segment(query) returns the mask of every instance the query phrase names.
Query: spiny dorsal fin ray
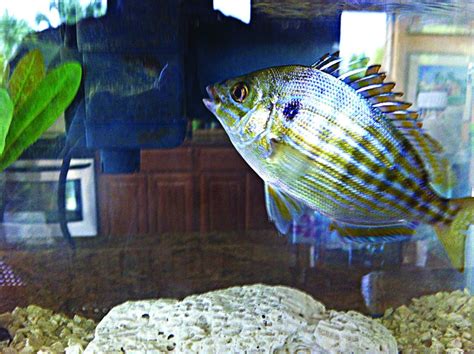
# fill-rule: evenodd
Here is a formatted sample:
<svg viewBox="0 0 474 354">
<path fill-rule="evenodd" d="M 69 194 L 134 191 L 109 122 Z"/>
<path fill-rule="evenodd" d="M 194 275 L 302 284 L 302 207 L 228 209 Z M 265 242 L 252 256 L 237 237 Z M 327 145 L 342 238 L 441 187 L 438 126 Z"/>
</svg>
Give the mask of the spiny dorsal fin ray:
<svg viewBox="0 0 474 354">
<path fill-rule="evenodd" d="M 328 73 L 332 73 L 337 70 L 339 69 L 340 62 L 343 60 L 340 58 L 331 61 L 326 64 L 323 65 L 320 70 Z"/>
<path fill-rule="evenodd" d="M 337 78 L 349 84 L 349 83 L 361 78 L 361 76 L 360 75 L 366 71 L 366 68 L 358 68 L 342 73 L 340 73 L 338 77 L 337 75 Z"/>
<path fill-rule="evenodd" d="M 390 93 L 385 93 L 381 94 L 368 98 L 369 102 L 370 102 L 373 104 L 379 103 L 392 101 L 396 101 L 397 99 L 397 97 L 399 97 L 403 96 L 403 93 L 397 92 L 388 92 Z"/>
<path fill-rule="evenodd" d="M 376 74 L 365 76 L 350 83 L 351 87 L 355 88 L 354 89 L 372 85 L 381 84 L 384 80 L 386 77 L 385 73 L 378 73 L 380 74 Z"/>
<path fill-rule="evenodd" d="M 370 75 L 378 73 L 381 67 L 381 65 L 377 64 L 376 65 L 372 65 L 368 67 L 367 66 L 366 75 Z"/>
<path fill-rule="evenodd" d="M 367 100 L 374 109 L 380 111 L 408 140 L 424 163 L 426 169 L 430 176 L 431 183 L 435 189 L 447 191 L 446 172 L 449 165 L 439 156 L 442 152 L 440 145 L 425 133 L 421 128 L 421 123 L 417 120 L 418 112 L 407 110 L 412 104 L 398 100 L 402 93 L 392 91 L 395 86 L 394 82 L 384 82 L 386 77 L 385 73 L 378 73 L 382 66 L 376 65 L 367 66 L 367 58 L 362 58 L 355 60 L 344 66 L 338 52 L 331 54 L 327 54 L 314 64 L 313 68 L 323 71 L 337 78 L 353 88 L 358 93 Z M 364 67 L 360 67 L 365 61 Z"/>
<path fill-rule="evenodd" d="M 335 59 L 339 59 L 339 52 L 337 52 L 330 54 L 331 53 L 327 53 L 324 55 L 317 61 L 312 65 L 310 66 L 316 69 L 321 70 L 321 66 L 322 67 L 329 62 Z"/>
<path fill-rule="evenodd" d="M 409 108 L 412 104 L 407 102 L 395 101 L 391 101 L 389 102 L 385 102 L 373 104 L 373 107 L 376 107 L 385 113 L 398 112 L 396 111 L 400 112 L 404 111 Z"/>
<path fill-rule="evenodd" d="M 343 58 L 339 58 L 339 52 L 336 52 L 332 54 L 328 53 L 321 57 L 318 61 L 314 63 L 311 67 L 327 73 L 338 78 L 341 76 L 340 71 L 345 69 L 340 67 L 341 62 L 343 62 Z M 345 79 L 352 75 L 354 80 L 360 78 L 362 75 L 357 75 L 365 72 L 366 68 L 365 68 L 369 58 L 363 57 L 362 58 L 358 58 L 348 63 L 347 67 L 352 68 L 356 67 L 355 71 L 348 76 L 345 76 Z"/>
<path fill-rule="evenodd" d="M 388 113 L 385 115 L 389 118 L 397 120 L 400 119 L 416 120 L 418 117 L 418 112 L 414 111 L 400 110 L 402 111 L 396 111 Z"/>
<path fill-rule="evenodd" d="M 395 83 L 391 82 L 387 83 L 385 83 L 373 85 L 365 86 L 357 89 L 355 90 L 365 98 L 376 96 L 380 94 L 391 92 L 391 90 L 395 87 Z"/>
<path fill-rule="evenodd" d="M 343 75 L 345 75 L 344 79 L 350 81 L 354 81 L 360 78 L 364 75 L 368 58 L 364 57 L 361 57 L 350 62 L 342 67 L 340 66 L 330 74 L 333 76 L 342 80 L 340 77 Z"/>
</svg>

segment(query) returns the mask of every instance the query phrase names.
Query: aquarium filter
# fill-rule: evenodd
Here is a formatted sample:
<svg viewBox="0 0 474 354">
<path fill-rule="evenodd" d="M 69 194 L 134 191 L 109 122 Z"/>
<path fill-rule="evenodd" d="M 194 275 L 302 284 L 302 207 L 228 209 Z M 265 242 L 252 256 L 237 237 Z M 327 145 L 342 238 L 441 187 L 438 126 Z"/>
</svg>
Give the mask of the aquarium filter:
<svg viewBox="0 0 474 354">
<path fill-rule="evenodd" d="M 77 37 L 78 47 L 82 56 L 85 74 L 85 126 L 87 147 L 100 150 L 102 171 L 106 173 L 129 173 L 139 170 L 140 158 L 140 149 L 170 148 L 181 144 L 185 137 L 186 121 L 183 108 L 183 83 L 182 44 L 179 27 L 180 19 L 179 2 L 165 1 L 156 2 L 150 0 L 141 2 L 129 1 L 120 1 L 120 6 L 109 6 L 107 16 L 80 22 L 77 26 Z"/>
</svg>

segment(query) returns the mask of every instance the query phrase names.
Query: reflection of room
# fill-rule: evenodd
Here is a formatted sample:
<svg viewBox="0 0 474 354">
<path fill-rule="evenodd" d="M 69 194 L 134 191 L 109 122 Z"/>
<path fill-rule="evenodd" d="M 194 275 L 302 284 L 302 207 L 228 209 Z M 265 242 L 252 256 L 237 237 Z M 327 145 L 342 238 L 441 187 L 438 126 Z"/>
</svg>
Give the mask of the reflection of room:
<svg viewBox="0 0 474 354">
<path fill-rule="evenodd" d="M 386 307 L 405 303 L 415 295 L 465 286 L 465 275 L 453 270 L 432 229 L 428 226 L 417 234 L 415 240 L 373 244 L 349 242 L 331 228 L 332 219 L 321 220 L 310 210 L 293 224 L 288 237 L 277 235 L 274 225 L 268 221 L 263 182 L 236 151 L 219 123 L 202 105 L 206 85 L 264 67 L 291 64 L 311 65 L 323 54 L 339 50 L 344 60 L 370 56 L 370 64 L 382 64 L 381 70 L 396 84 L 394 91 L 406 93 L 400 100 L 411 102 L 426 130 L 444 146 L 444 155 L 451 162 L 458 181 L 467 182 L 470 142 L 466 127 L 470 124 L 473 110 L 464 104 L 471 92 L 465 86 L 467 65 L 473 56 L 473 36 L 465 33 L 436 34 L 413 17 L 400 17 L 383 12 L 335 11 L 310 20 L 282 19 L 280 8 L 275 19 L 256 11 L 248 25 L 215 12 L 210 6 L 201 9 L 201 0 L 180 2 L 186 10 L 179 21 L 166 22 L 166 12 L 158 8 L 174 1 L 134 0 L 109 0 L 107 5 L 126 5 L 144 12 L 139 20 L 135 15 L 125 21 L 118 12 L 102 18 L 83 20 L 67 29 L 77 37 L 77 55 L 84 59 L 85 76 L 84 101 L 75 112 L 99 143 L 119 146 L 117 154 L 108 154 L 108 161 L 125 163 L 124 152 L 131 151 L 130 168 L 113 174 L 104 169 L 106 157 L 89 156 L 94 163 L 70 164 L 80 175 L 69 173 L 65 191 L 65 209 L 73 220 L 89 205 L 98 208 L 84 217 L 93 216 L 94 237 L 75 237 L 77 248 L 74 254 L 60 242 L 61 237 L 36 230 L 27 232 L 32 241 L 22 236 L 24 243 L 16 247 L 16 239 L 0 235 L 0 311 L 34 301 L 51 308 L 101 318 L 113 305 L 138 297 L 180 297 L 214 288 L 253 282 L 284 284 L 303 288 L 330 306 L 346 309 L 358 308 L 372 314 L 381 314 Z M 57 206 L 56 192 L 48 179 L 46 187 L 17 189 L 22 201 L 36 200 L 41 213 L 57 224 L 58 214 L 49 211 Z M 186 139 L 179 147 L 160 149 L 142 143 L 179 135 L 160 128 L 150 135 L 147 124 L 164 122 L 176 114 L 182 136 L 188 124 Z M 187 27 L 178 41 L 186 50 L 165 54 L 151 36 L 165 34 L 173 37 L 175 25 Z M 50 133 L 50 137 L 71 135 L 72 109 Z M 164 87 L 155 79 L 163 73 L 167 79 Z M 113 30 L 118 31 L 120 41 L 111 41 Z M 33 221 L 31 212 L 24 219 L 16 218 L 18 222 Z M 138 53 L 128 53 L 128 47 L 140 46 Z M 143 35 L 141 24 L 150 25 L 150 31 Z M 462 196 L 465 190 L 457 188 L 454 195 Z M 92 190 L 80 189 L 83 180 Z M 130 142 L 141 131 L 136 146 Z M 321 8 L 329 9 L 329 2 L 322 1 Z M 55 47 L 58 58 L 66 52 Z M 252 1 L 269 5 L 277 1 Z M 98 36 L 104 47 L 95 47 Z M 375 209 L 379 193 L 371 202 Z M 119 44 L 115 52 L 107 48 Z M 37 218 L 43 225 L 49 220 Z M 45 196 L 32 198 L 35 193 Z"/>
<path fill-rule="evenodd" d="M 469 127 L 472 117 L 470 113 L 466 113 L 467 97 L 467 81 L 469 63 L 473 60 L 474 53 L 472 25 L 469 21 L 460 19 L 454 20 L 432 18 L 424 16 L 401 17 L 394 23 L 393 50 L 393 58 L 390 78 L 396 78 L 398 90 L 403 90 L 406 94 L 405 100 L 413 102 L 415 110 L 419 108 L 424 129 L 442 144 L 444 151 L 444 156 L 450 161 L 453 172 L 455 176 L 452 196 L 466 196 L 470 194 L 470 189 L 468 183 L 471 143 L 469 133 Z"/>
</svg>

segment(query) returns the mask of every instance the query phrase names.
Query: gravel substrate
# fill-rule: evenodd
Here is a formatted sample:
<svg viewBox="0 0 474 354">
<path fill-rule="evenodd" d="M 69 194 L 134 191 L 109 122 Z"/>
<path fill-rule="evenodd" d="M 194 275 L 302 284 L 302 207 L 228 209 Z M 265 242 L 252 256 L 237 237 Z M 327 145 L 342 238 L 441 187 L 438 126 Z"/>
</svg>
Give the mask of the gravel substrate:
<svg viewBox="0 0 474 354">
<path fill-rule="evenodd" d="M 169 323 L 157 323 L 165 329 L 177 321 L 182 325 L 174 326 L 173 338 L 166 337 L 161 344 L 173 342 L 173 352 L 180 352 L 178 340 L 184 340 L 180 334 L 186 327 L 187 333 L 201 322 L 193 322 L 193 327 L 186 322 L 195 317 L 202 321 L 206 314 L 201 308 L 198 316 L 194 313 L 198 308 L 193 303 L 218 304 L 219 309 L 215 313 L 220 315 L 216 330 L 220 327 L 225 316 L 231 315 L 230 307 L 237 306 L 246 313 L 251 310 L 258 312 L 260 321 L 254 323 L 275 330 L 278 326 L 279 320 L 272 317 L 274 312 L 285 318 L 284 326 L 279 330 L 291 332 L 293 317 L 307 323 L 295 331 L 299 336 L 289 335 L 283 342 L 286 349 L 307 351 L 314 345 L 318 350 L 320 345 L 330 351 L 341 352 L 345 337 L 345 329 L 352 328 L 346 335 L 352 338 L 353 342 L 344 345 L 365 345 L 366 338 L 357 333 L 363 327 L 366 335 L 372 332 L 365 328 L 370 323 L 362 315 L 352 312 L 345 314 L 332 311 L 327 312 L 322 304 L 316 302 L 306 295 L 293 289 L 281 287 L 258 286 L 235 288 L 187 298 L 182 303 L 175 300 L 153 300 L 161 306 L 157 314 L 173 314 Z M 467 290 L 459 291 L 443 292 L 412 299 L 410 304 L 387 310 L 379 322 L 387 328 L 395 338 L 401 353 L 474 353 L 474 298 Z M 17 308 L 12 312 L 8 312 L 0 315 L 0 354 L 55 353 L 81 354 L 93 339 L 96 326 L 95 321 L 75 315 L 72 319 L 34 305 L 24 308 Z M 128 327 L 132 334 L 131 338 L 135 341 L 146 333 L 154 312 L 151 308 L 147 308 L 148 317 L 144 319 L 142 311 L 153 302 L 149 301 L 131 302 L 119 306 L 106 317 L 114 317 L 109 327 L 102 325 L 99 337 L 108 337 L 101 345 L 94 340 L 94 346 L 88 348 L 91 353 L 95 353 L 99 347 L 115 352 L 113 347 L 119 344 L 120 350 L 126 335 L 117 328 L 125 329 L 123 321 L 130 318 L 136 333 Z M 275 303 L 283 307 L 290 298 L 291 306 L 284 311 L 272 309 L 269 300 L 276 296 L 280 300 Z M 205 347 L 203 340 L 186 347 L 201 350 Z M 260 343 L 260 351 L 275 341 L 278 336 L 274 333 L 269 343 Z M 251 326 L 254 312 L 240 320 Z M 138 320 L 132 315 L 136 312 L 126 306 L 140 306 Z M 248 334 L 242 348 L 253 345 L 252 337 Z M 216 346 L 220 339 L 217 331 L 209 344 Z M 228 340 L 235 337 L 231 333 L 228 339 L 220 344 L 228 350 Z M 330 334 L 333 342 L 324 344 L 324 337 Z M 177 316 L 182 306 L 186 305 L 182 316 Z M 253 301 L 252 306 L 246 303 L 247 296 Z M 229 330 L 227 321 L 226 331 L 219 332 L 221 337 Z M 115 312 L 120 313 L 119 319 L 112 316 Z M 290 315 L 293 310 L 302 317 Z M 117 310 L 126 308 L 126 315 Z M 346 316 L 341 320 L 333 322 L 341 316 Z M 373 337 L 374 344 L 381 345 Z M 273 327 L 268 327 L 269 322 L 273 322 Z M 171 349 L 165 346 L 163 352 Z M 352 320 L 355 326 L 349 327 Z M 199 339 L 194 333 L 193 339 Z M 203 345 L 194 347 L 199 342 Z M 144 341 L 149 343 L 150 337 Z M 137 337 L 139 331 L 143 334 Z M 227 296 L 231 301 L 226 302 Z"/>
<path fill-rule="evenodd" d="M 87 344 L 93 339 L 96 323 L 92 320 L 81 317 L 76 315 L 71 319 L 62 314 L 56 314 L 52 311 L 33 305 L 31 305 L 26 308 L 21 308 L 17 307 L 14 311 L 5 313 L 0 315 L 0 352 L 6 354 L 55 353 L 77 354 L 82 353 Z"/>
<path fill-rule="evenodd" d="M 408 306 L 403 305 L 395 310 L 389 308 L 380 321 L 391 331 L 397 341 L 399 350 L 403 353 L 474 353 L 474 335 L 473 331 L 474 313 L 474 297 L 466 290 L 462 291 L 458 290 L 453 292 L 442 292 L 413 299 Z"/>
</svg>

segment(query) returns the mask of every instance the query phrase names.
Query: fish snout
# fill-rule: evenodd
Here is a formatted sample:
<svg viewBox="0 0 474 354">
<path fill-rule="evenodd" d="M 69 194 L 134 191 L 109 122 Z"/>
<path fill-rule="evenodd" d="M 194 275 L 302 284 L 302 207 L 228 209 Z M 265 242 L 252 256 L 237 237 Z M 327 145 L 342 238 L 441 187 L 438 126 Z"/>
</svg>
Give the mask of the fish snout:
<svg viewBox="0 0 474 354">
<path fill-rule="evenodd" d="M 217 97 L 217 93 L 215 88 L 214 85 L 208 85 L 206 88 L 206 92 L 207 92 L 210 98 L 215 99 Z"/>
<path fill-rule="evenodd" d="M 204 97 L 203 102 L 207 109 L 213 113 L 215 113 L 217 105 L 220 103 L 219 97 L 217 93 L 217 91 L 214 85 L 207 85 L 206 90 L 207 94 L 208 92 L 209 98 L 205 98 Z"/>
</svg>

